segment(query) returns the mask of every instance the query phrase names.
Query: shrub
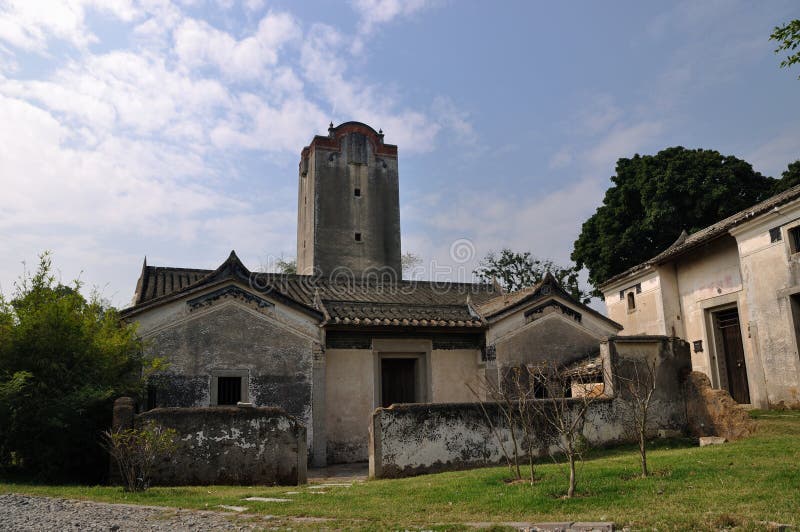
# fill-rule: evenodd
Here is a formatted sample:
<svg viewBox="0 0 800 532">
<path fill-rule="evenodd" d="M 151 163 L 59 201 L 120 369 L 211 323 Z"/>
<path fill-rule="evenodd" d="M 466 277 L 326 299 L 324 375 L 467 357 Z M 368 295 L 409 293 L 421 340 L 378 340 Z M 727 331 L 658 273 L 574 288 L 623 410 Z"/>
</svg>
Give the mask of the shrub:
<svg viewBox="0 0 800 532">
<path fill-rule="evenodd" d="M 126 491 L 136 492 L 146 490 L 149 486 L 152 471 L 157 461 L 173 453 L 177 446 L 175 440 L 177 432 L 173 429 L 165 429 L 151 421 L 138 429 L 128 429 L 113 431 L 105 431 L 104 436 L 104 446 L 108 451 L 117 466 Z"/>
</svg>

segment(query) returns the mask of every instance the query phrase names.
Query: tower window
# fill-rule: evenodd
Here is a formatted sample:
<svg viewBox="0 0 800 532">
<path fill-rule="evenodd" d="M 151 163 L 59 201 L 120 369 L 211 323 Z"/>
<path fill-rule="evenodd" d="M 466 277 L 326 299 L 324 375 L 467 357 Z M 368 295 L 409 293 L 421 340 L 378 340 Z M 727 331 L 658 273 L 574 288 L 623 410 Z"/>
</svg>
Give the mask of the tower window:
<svg viewBox="0 0 800 532">
<path fill-rule="evenodd" d="M 356 232 L 355 235 L 355 241 L 359 242 L 362 241 L 362 235 L 360 232 Z"/>
<path fill-rule="evenodd" d="M 361 189 L 359 188 L 355 188 L 354 191 L 354 196 L 356 197 L 360 197 L 361 195 Z"/>
</svg>

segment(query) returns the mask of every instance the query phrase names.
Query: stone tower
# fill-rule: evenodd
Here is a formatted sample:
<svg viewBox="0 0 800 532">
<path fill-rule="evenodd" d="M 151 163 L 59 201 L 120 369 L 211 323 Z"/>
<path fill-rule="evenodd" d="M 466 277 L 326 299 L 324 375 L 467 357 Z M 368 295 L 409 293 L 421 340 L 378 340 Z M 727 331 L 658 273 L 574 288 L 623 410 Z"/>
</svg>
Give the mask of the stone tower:
<svg viewBox="0 0 800 532">
<path fill-rule="evenodd" d="M 342 276 L 351 272 L 358 278 L 377 275 L 382 278 L 401 279 L 401 250 L 397 146 L 383 143 L 383 134 L 360 122 L 347 122 L 335 127 L 331 124 L 328 136 L 315 136 L 310 145 L 303 149 L 299 166 L 297 254 L 298 273 L 309 274 L 316 272 L 326 276 Z"/>
</svg>

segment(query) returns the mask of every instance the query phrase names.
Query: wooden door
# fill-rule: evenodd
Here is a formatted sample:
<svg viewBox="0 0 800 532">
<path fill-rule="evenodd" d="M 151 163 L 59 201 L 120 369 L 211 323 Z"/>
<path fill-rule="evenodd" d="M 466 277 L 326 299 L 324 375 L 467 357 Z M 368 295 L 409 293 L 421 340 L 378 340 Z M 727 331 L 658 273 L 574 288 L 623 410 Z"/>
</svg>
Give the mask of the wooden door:
<svg viewBox="0 0 800 532">
<path fill-rule="evenodd" d="M 716 328 L 720 337 L 726 369 L 728 384 L 728 390 L 732 397 L 739 403 L 749 404 L 750 400 L 748 379 L 743 347 L 742 337 L 737 308 L 732 308 L 715 313 Z"/>
<path fill-rule="evenodd" d="M 381 405 L 386 408 L 392 404 L 416 402 L 415 384 L 416 382 L 416 358 L 382 358 L 381 363 Z"/>
</svg>

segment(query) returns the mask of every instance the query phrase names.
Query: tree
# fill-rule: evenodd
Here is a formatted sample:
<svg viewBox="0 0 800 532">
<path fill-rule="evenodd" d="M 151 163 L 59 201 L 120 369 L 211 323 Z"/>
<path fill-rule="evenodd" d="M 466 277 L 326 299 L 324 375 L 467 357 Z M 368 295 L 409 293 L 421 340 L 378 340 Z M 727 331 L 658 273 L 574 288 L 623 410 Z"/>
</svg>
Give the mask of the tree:
<svg viewBox="0 0 800 532">
<path fill-rule="evenodd" d="M 647 462 L 647 437 L 653 426 L 653 421 L 650 411 L 657 385 L 655 361 L 631 360 L 622 371 L 618 370 L 616 376 L 621 388 L 621 396 L 627 400 L 627 410 L 623 415 L 623 424 L 629 434 L 637 439 L 640 453 L 641 475 L 645 479 L 649 474 Z"/>
<path fill-rule="evenodd" d="M 538 259 L 529 252 L 516 252 L 504 247 L 499 253 L 491 251 L 480 261 L 479 266 L 474 272 L 481 281 L 488 282 L 498 282 L 506 291 L 516 291 L 533 285 L 541 281 L 548 272 L 554 276 L 564 290 L 577 300 L 587 304 L 590 299 L 590 295 L 580 288 L 578 280 L 579 269 L 574 267 L 567 267 L 561 266 L 549 259 Z"/>
<path fill-rule="evenodd" d="M 606 192 L 603 203 L 591 217 L 584 222 L 571 256 L 578 268 L 586 267 L 589 272 L 589 282 L 596 287 L 609 278 L 656 255 L 671 245 L 684 229 L 691 234 L 771 196 L 781 190 L 786 182 L 761 175 L 747 162 L 732 156 L 723 156 L 718 151 L 699 149 L 687 149 L 679 146 L 665 149 L 654 155 L 636 155 L 632 158 L 619 158 L 616 167 L 616 175 L 611 177 L 612 185 Z"/>
<path fill-rule="evenodd" d="M 800 159 L 789 164 L 787 169 L 782 173 L 782 177 L 776 184 L 773 191 L 776 193 L 782 192 L 800 184 Z"/>
<path fill-rule="evenodd" d="M 531 389 L 539 385 L 546 396 L 540 399 L 528 401 L 527 406 L 532 409 L 532 419 L 536 419 L 540 427 L 538 436 L 548 444 L 551 455 L 555 454 L 553 449 L 567 459 L 569 474 L 567 498 L 574 497 L 577 486 L 576 460 L 581 459 L 587 447 L 586 439 L 583 433 L 586 420 L 592 405 L 604 396 L 605 391 L 602 386 L 598 389 L 597 378 L 577 371 L 570 371 L 554 362 L 543 362 L 537 364 L 517 367 L 513 370 L 519 373 L 514 378 L 528 382 Z"/>
<path fill-rule="evenodd" d="M 292 258 L 288 259 L 281 258 L 276 261 L 275 266 L 278 273 L 287 274 L 297 274 L 297 268 L 296 259 Z"/>
<path fill-rule="evenodd" d="M 134 326 L 122 323 L 116 311 L 100 304 L 97 297 L 87 300 L 80 293 L 81 284 L 77 281 L 68 286 L 55 282 L 49 253 L 41 255 L 37 272 L 23 274 L 11 301 L 0 306 L 0 457 L 0 468 L 14 468 L 42 478 L 99 481 L 107 470 L 105 454 L 99 444 L 100 433 L 110 424 L 113 399 L 122 395 L 140 396 L 143 384 L 143 370 L 157 369 L 160 362 L 145 359 Z"/>
<path fill-rule="evenodd" d="M 778 48 L 775 49 L 775 53 L 780 53 L 784 51 L 792 52 L 780 63 L 780 68 L 788 68 L 795 64 L 800 63 L 800 51 L 794 52 L 800 44 L 800 19 L 795 19 L 780 27 L 776 26 L 769 39 L 779 43 Z"/>
<path fill-rule="evenodd" d="M 401 267 L 404 278 L 408 277 L 414 279 L 417 267 L 422 263 L 422 258 L 418 255 L 414 253 L 410 252 L 402 253 L 401 260 Z"/>
<path fill-rule="evenodd" d="M 286 258 L 283 254 L 272 262 L 271 256 L 267 262 L 262 262 L 258 269 L 261 272 L 270 272 L 290 275 L 291 274 L 297 274 L 297 262 L 295 258 L 292 257 Z"/>
</svg>

